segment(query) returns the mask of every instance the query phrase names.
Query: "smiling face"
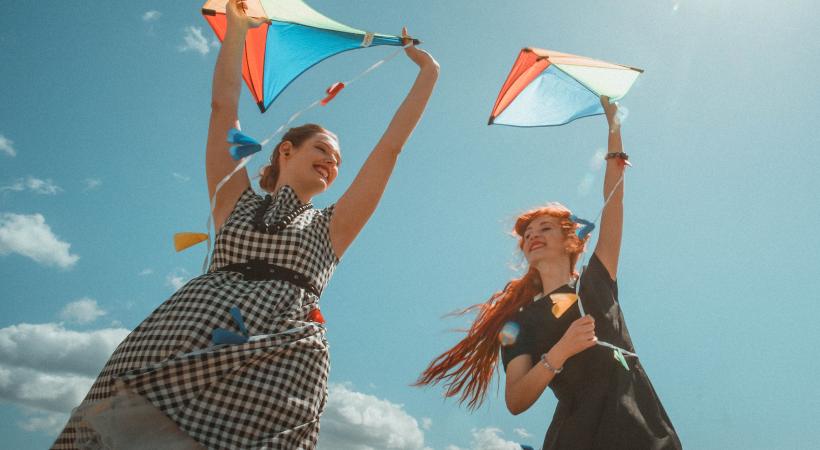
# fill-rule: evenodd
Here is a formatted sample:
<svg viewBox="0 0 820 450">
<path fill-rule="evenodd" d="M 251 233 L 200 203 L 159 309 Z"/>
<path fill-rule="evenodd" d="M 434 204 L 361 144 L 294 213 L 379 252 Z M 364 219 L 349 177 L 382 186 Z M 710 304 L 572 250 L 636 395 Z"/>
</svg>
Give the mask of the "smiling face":
<svg viewBox="0 0 820 450">
<path fill-rule="evenodd" d="M 338 142 L 335 136 L 331 133 L 323 131 L 314 134 L 295 147 L 291 141 L 284 142 L 279 149 L 282 167 L 281 184 L 288 184 L 311 196 L 321 193 L 328 189 L 337 176 L 341 159 Z"/>
<path fill-rule="evenodd" d="M 558 260 L 565 261 L 569 256 L 567 249 L 567 237 L 562 226 L 562 219 L 548 215 L 542 215 L 533 219 L 525 228 L 522 238 L 521 247 L 526 259 L 531 266 L 542 261 L 553 261 Z"/>
</svg>

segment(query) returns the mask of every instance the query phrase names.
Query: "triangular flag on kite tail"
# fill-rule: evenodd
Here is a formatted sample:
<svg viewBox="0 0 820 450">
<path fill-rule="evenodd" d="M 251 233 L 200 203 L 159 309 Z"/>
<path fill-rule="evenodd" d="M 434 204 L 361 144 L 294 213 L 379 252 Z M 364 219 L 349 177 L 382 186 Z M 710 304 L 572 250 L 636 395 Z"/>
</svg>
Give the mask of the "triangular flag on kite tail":
<svg viewBox="0 0 820 450">
<path fill-rule="evenodd" d="M 345 51 L 378 45 L 403 46 L 401 36 L 372 33 L 350 27 L 329 18 L 316 11 L 301 0 L 246 0 L 246 14 L 251 17 L 267 18 L 271 21 L 247 32 L 242 68 L 244 78 L 261 111 L 265 112 L 282 91 L 301 74 L 324 59 Z M 220 40 L 224 39 L 227 26 L 225 12 L 227 0 L 208 0 L 201 9 L 203 15 Z"/>
<path fill-rule="evenodd" d="M 231 128 L 228 133 L 227 141 L 232 145 L 229 152 L 234 160 L 240 160 L 243 158 L 256 153 L 262 150 L 262 145 L 258 141 L 251 137 L 246 135 L 236 128 Z"/>
<path fill-rule="evenodd" d="M 209 236 L 207 233 L 189 232 L 182 232 L 178 233 L 175 233 L 173 237 L 175 250 L 179 252 L 199 243 L 208 240 Z"/>
<path fill-rule="evenodd" d="M 600 96 L 608 96 L 612 102 L 621 99 L 629 90 L 643 70 L 570 54 L 535 48 L 524 48 L 520 52 L 496 100 L 488 124 L 529 127 L 562 125 L 582 117 L 603 114 L 604 110 L 600 103 Z"/>
</svg>

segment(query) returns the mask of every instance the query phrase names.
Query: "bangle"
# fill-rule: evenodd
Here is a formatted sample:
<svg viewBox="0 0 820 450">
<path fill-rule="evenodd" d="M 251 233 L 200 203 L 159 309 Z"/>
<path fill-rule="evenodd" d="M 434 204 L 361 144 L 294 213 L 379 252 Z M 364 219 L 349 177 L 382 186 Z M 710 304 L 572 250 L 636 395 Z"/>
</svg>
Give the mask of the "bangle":
<svg viewBox="0 0 820 450">
<path fill-rule="evenodd" d="M 605 157 L 605 160 L 616 158 L 626 161 L 630 158 L 628 156 L 626 153 L 622 152 L 616 152 L 612 153 L 607 153 Z"/>
<path fill-rule="evenodd" d="M 543 367 L 544 367 L 550 371 L 555 375 L 559 374 L 563 371 L 563 367 L 557 368 L 552 367 L 547 360 L 547 355 L 546 353 L 541 355 L 541 357 L 540 361 Z"/>
</svg>

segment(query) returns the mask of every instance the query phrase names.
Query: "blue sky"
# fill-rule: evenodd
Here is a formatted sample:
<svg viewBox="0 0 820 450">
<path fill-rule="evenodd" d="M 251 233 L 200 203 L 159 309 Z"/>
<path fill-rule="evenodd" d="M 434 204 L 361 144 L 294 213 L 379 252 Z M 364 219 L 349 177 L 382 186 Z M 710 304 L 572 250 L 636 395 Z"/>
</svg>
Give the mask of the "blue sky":
<svg viewBox="0 0 820 450">
<path fill-rule="evenodd" d="M 441 389 L 408 387 L 430 359 L 455 342 L 467 319 L 442 319 L 443 314 L 483 300 L 516 274 L 515 242 L 506 234 L 517 212 L 550 200 L 562 201 L 581 216 L 594 216 L 600 206 L 601 171 L 592 160 L 605 147 L 606 129 L 603 117 L 586 118 L 562 127 L 523 129 L 485 126 L 490 108 L 521 46 L 549 48 L 636 66 L 646 70 L 625 100 L 624 143 L 635 166 L 627 180 L 625 236 L 619 277 L 621 301 L 637 350 L 686 448 L 813 448 L 820 445 L 820 396 L 812 378 L 820 369 L 816 358 L 820 239 L 813 228 L 820 223 L 817 114 L 820 41 L 812 38 L 818 7 L 812 2 L 673 1 L 571 2 L 536 1 L 459 3 L 421 0 L 416 2 L 315 0 L 309 3 L 330 17 L 359 28 L 396 34 L 404 24 L 442 64 L 439 84 L 423 120 L 404 151 L 378 211 L 343 260 L 322 300 L 331 344 L 331 397 L 322 438 L 322 447 L 386 448 L 389 436 L 403 438 L 401 448 L 468 449 L 501 448 L 512 441 L 540 445 L 556 401 L 549 392 L 522 416 L 511 416 L 504 407 L 502 390 L 474 414 L 441 397 Z M 203 229 L 207 211 L 204 160 L 211 76 L 217 48 L 195 2 L 137 2 L 127 3 L 50 2 L 46 8 L 20 4 L 0 15 L 0 422 L 8 449 L 45 448 L 106 357 L 106 351 L 172 293 L 175 285 L 197 275 L 204 249 L 173 253 L 172 232 Z M 414 79 L 415 67 L 402 55 L 342 92 L 331 104 L 302 116 L 339 133 L 345 164 L 334 186 L 315 203 L 326 206 L 343 193 Z M 245 132 L 262 138 L 334 82 L 350 78 L 393 50 L 384 47 L 345 53 L 319 65 L 294 82 L 263 116 L 244 90 L 240 116 Z"/>
</svg>

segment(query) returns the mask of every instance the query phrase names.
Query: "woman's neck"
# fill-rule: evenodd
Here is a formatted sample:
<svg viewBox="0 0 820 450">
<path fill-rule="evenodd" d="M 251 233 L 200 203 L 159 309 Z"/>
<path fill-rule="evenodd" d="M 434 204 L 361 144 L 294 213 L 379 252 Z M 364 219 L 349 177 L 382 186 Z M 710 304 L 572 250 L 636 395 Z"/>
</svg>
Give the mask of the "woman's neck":
<svg viewBox="0 0 820 450">
<path fill-rule="evenodd" d="M 568 283 L 571 277 L 571 274 L 565 264 L 558 264 L 554 262 L 544 261 L 537 263 L 534 267 L 538 272 L 540 277 L 542 288 L 542 292 L 545 294 L 551 292 Z"/>
</svg>

